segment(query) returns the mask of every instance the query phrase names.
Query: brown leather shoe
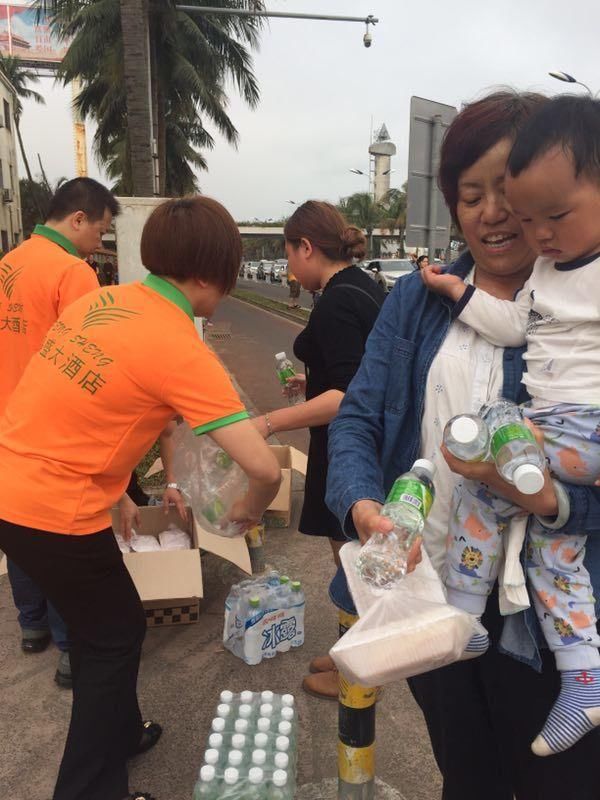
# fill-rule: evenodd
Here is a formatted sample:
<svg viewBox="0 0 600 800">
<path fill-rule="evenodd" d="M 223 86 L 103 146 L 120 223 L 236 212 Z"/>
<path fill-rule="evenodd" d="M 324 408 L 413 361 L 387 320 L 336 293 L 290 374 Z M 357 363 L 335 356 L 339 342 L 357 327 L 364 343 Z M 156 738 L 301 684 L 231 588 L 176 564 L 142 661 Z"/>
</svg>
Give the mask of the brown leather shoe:
<svg viewBox="0 0 600 800">
<path fill-rule="evenodd" d="M 317 656 L 310 661 L 309 668 L 309 673 L 319 673 L 332 671 L 336 669 L 335 663 L 329 654 L 325 656 Z"/>
<path fill-rule="evenodd" d="M 309 675 L 304 678 L 302 684 L 302 689 L 311 695 L 322 699 L 337 700 L 339 691 L 338 686 L 338 670 L 330 670 Z"/>
</svg>

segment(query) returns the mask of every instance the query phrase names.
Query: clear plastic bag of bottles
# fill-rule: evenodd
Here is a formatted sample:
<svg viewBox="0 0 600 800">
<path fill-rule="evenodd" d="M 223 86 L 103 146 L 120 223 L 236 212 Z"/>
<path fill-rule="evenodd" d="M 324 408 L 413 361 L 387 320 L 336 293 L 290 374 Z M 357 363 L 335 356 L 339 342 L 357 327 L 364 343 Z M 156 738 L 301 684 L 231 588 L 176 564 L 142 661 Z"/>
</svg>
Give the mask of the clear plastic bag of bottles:
<svg viewBox="0 0 600 800">
<path fill-rule="evenodd" d="M 177 427 L 173 435 L 174 450 L 173 467 L 174 476 L 182 492 L 188 501 L 201 527 L 210 532 L 225 537 L 232 537 L 244 535 L 245 529 L 229 520 L 228 515 L 234 502 L 244 495 L 248 486 L 247 478 L 239 466 L 207 435 L 196 436 L 187 424 L 183 423 Z"/>
</svg>

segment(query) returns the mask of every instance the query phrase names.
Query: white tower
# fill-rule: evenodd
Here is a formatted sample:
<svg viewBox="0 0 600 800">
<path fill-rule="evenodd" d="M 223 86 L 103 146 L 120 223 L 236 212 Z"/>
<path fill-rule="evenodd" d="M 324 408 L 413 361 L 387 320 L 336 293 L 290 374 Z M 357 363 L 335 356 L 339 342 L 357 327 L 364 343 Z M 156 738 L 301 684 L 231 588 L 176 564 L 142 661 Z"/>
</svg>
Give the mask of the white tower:
<svg viewBox="0 0 600 800">
<path fill-rule="evenodd" d="M 380 201 L 390 189 L 391 157 L 396 154 L 396 146 L 390 141 L 390 137 L 385 124 L 384 123 L 376 134 L 374 142 L 369 146 L 369 152 L 373 160 L 373 178 L 374 198 L 376 202 Z"/>
</svg>

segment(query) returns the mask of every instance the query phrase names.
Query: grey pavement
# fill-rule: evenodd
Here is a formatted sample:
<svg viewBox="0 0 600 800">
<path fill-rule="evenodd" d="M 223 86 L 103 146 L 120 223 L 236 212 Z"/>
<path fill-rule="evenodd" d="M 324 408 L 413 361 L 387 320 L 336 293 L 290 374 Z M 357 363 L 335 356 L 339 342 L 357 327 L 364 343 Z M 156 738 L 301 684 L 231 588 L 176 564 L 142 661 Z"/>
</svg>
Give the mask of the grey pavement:
<svg viewBox="0 0 600 800">
<path fill-rule="evenodd" d="M 296 532 L 302 499 L 302 480 L 296 475 L 294 482 L 292 528 L 267 533 L 266 552 L 268 563 L 303 581 L 307 596 L 305 646 L 251 668 L 222 648 L 221 640 L 224 601 L 230 585 L 243 577 L 232 565 L 212 556 L 203 557 L 205 592 L 199 624 L 148 631 L 145 643 L 139 681 L 140 702 L 144 715 L 163 723 L 165 733 L 155 749 L 131 764 L 131 789 L 151 791 L 159 800 L 189 800 L 221 689 L 290 691 L 296 695 L 301 725 L 297 800 L 334 800 L 336 791 L 336 755 L 337 703 L 303 695 L 300 685 L 310 657 L 327 652 L 337 634 L 336 612 L 327 598 L 327 586 L 333 570 L 328 542 Z M 0 578 L 0 680 L 2 704 L 0 717 L 0 800 L 49 800 L 66 733 L 70 708 L 70 693 L 56 687 L 53 680 L 58 654 L 53 647 L 41 655 L 25 656 L 19 649 L 20 637 L 6 577 Z M 377 708 L 377 800 L 435 800 L 440 797 L 440 778 L 431 754 L 424 723 L 405 683 L 387 687 Z M 278 349 L 288 349 L 300 327 L 232 300 L 224 304 L 215 320 L 232 322 L 233 338 L 218 344 L 217 349 L 247 395 L 249 404 L 263 411 L 278 406 L 279 392 L 273 371 L 272 355 Z M 280 437 L 306 450 L 306 432 Z"/>
</svg>

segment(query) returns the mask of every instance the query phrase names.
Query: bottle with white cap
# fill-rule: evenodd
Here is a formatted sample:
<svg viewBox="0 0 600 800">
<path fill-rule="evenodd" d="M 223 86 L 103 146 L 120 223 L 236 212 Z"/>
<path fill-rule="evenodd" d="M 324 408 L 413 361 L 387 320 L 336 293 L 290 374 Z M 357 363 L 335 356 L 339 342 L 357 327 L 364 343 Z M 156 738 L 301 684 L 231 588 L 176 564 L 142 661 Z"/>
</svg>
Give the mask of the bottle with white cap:
<svg viewBox="0 0 600 800">
<path fill-rule="evenodd" d="M 232 691 L 228 690 L 223 690 L 220 694 L 220 704 L 226 704 L 231 705 L 234 699 L 234 695 Z"/>
<path fill-rule="evenodd" d="M 485 460 L 489 452 L 490 440 L 490 432 L 487 424 L 480 416 L 472 414 L 460 414 L 449 420 L 445 427 L 443 435 L 443 442 L 452 455 L 465 462 L 477 462 Z"/>
<path fill-rule="evenodd" d="M 292 363 L 288 358 L 285 352 L 275 353 L 276 369 L 276 373 L 282 388 L 283 393 L 287 398 L 289 406 L 302 402 L 302 397 L 298 387 L 288 385 L 288 380 L 295 377 L 296 373 Z"/>
<path fill-rule="evenodd" d="M 255 749 L 252 753 L 251 758 L 251 762 L 253 766 L 257 766 L 263 768 L 265 764 L 267 759 L 267 755 L 265 749 Z"/>
<path fill-rule="evenodd" d="M 258 766 L 252 766 L 248 773 L 248 787 L 245 789 L 244 800 L 266 800 L 266 796 L 267 798 L 264 772 L 262 768 Z"/>
<path fill-rule="evenodd" d="M 263 656 L 262 645 L 263 643 L 262 630 L 259 624 L 262 618 L 264 609 L 259 596 L 253 596 L 249 599 L 248 603 L 243 640 L 243 659 L 249 665 L 255 665 L 261 663 Z"/>
<path fill-rule="evenodd" d="M 269 732 L 272 726 L 272 719 L 267 717 L 261 717 L 257 720 L 256 727 L 258 732 L 267 733 Z"/>
<path fill-rule="evenodd" d="M 522 494 L 537 494 L 544 486 L 545 457 L 537 444 L 534 434 L 525 423 L 521 409 L 511 401 L 501 398 L 491 403 L 487 403 L 479 412 L 488 426 L 490 433 L 490 452 L 499 473 L 506 481 L 513 484 Z"/>
<path fill-rule="evenodd" d="M 214 748 L 210 748 L 205 751 L 204 760 L 205 764 L 215 767 L 215 769 L 222 764 L 223 760 L 223 751 L 219 749 Z"/>
<path fill-rule="evenodd" d="M 247 734 L 250 728 L 248 719 L 239 718 L 234 721 L 234 729 L 235 733 L 242 734 Z"/>
<path fill-rule="evenodd" d="M 269 740 L 267 733 L 260 732 L 254 735 L 254 745 L 255 749 L 261 749 L 263 750 L 267 748 Z"/>
<path fill-rule="evenodd" d="M 362 548 L 356 562 L 359 577 L 374 588 L 389 589 L 396 585 L 405 575 L 407 570 L 407 557 L 412 546 L 421 533 L 435 497 L 434 481 L 435 465 L 427 459 L 417 459 L 409 472 L 402 475 L 396 480 L 389 493 L 380 515 L 393 520 L 394 528 L 389 534 L 375 533 Z"/>
<path fill-rule="evenodd" d="M 249 760 L 252 744 L 252 737 L 244 734 L 236 733 L 231 736 L 231 752 L 239 751 L 243 754 L 243 761 L 246 762 Z M 232 764 L 232 766 L 237 766 L 236 764 Z"/>
<path fill-rule="evenodd" d="M 291 800 L 292 796 L 292 790 L 288 782 L 288 775 L 286 771 L 278 769 L 274 771 L 268 791 L 267 796 L 268 800 Z"/>
<path fill-rule="evenodd" d="M 290 694 L 285 694 L 281 696 L 281 705 L 285 707 L 294 707 L 295 703 L 294 695 Z"/>
<path fill-rule="evenodd" d="M 239 770 L 234 767 L 229 767 L 225 769 L 223 777 L 224 785 L 221 790 L 221 792 L 218 796 L 219 800 L 226 798 L 229 800 L 243 800 L 244 794 L 244 781 L 240 780 Z"/>
<path fill-rule="evenodd" d="M 290 722 L 294 721 L 295 716 L 295 711 L 293 707 L 287 706 L 283 706 L 280 711 L 280 715 L 281 719 Z"/>
<path fill-rule="evenodd" d="M 247 690 L 243 690 L 240 694 L 240 704 L 252 704 L 254 697 L 254 692 Z"/>
<path fill-rule="evenodd" d="M 225 719 L 221 717 L 217 717 L 213 719 L 211 726 L 211 731 L 217 733 L 221 733 L 221 734 L 225 731 L 226 723 Z"/>
<path fill-rule="evenodd" d="M 214 766 L 206 764 L 200 769 L 199 779 L 194 789 L 193 800 L 218 800 L 219 794 L 219 782 L 216 776 L 216 771 Z"/>
<path fill-rule="evenodd" d="M 231 749 L 228 754 L 227 761 L 228 766 L 238 769 L 242 766 L 244 759 L 244 755 L 242 751 L 235 749 Z"/>
</svg>

